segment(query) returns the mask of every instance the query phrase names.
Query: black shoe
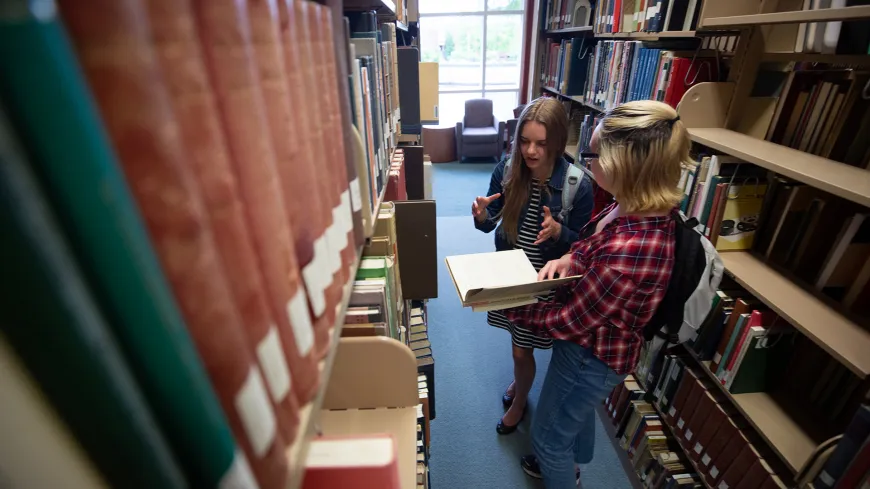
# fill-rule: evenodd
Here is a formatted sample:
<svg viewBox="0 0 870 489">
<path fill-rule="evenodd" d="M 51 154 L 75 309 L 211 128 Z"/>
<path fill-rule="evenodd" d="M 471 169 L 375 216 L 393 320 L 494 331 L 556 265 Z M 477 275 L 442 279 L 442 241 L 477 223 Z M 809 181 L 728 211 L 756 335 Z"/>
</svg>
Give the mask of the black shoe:
<svg viewBox="0 0 870 489">
<path fill-rule="evenodd" d="M 521 458 L 521 466 L 524 472 L 530 477 L 538 479 L 542 479 L 542 477 L 539 465 L 537 459 L 535 455 L 527 455 L 522 457 Z M 576 476 L 578 485 L 580 481 L 580 473 L 579 469 L 576 469 Z"/>
<path fill-rule="evenodd" d="M 507 409 L 512 405 L 514 398 L 514 397 L 508 394 L 507 390 L 506 390 L 503 395 L 502 399 L 504 408 Z"/>
<path fill-rule="evenodd" d="M 526 413 L 525 407 L 519 421 L 515 425 L 511 426 L 504 423 L 503 418 L 499 420 L 496 429 L 498 434 L 505 435 L 513 433 L 518 427 L 522 422 L 524 418 Z"/>
</svg>

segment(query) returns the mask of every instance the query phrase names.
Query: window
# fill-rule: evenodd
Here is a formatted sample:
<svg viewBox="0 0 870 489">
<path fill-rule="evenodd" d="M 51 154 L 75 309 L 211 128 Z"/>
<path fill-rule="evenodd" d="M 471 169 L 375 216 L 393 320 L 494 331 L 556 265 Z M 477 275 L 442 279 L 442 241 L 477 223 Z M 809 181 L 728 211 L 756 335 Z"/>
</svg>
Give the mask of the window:
<svg viewBox="0 0 870 489">
<path fill-rule="evenodd" d="M 449 125 L 461 120 L 464 113 L 464 102 L 469 99 L 484 98 L 493 100 L 495 116 L 501 120 L 511 118 L 518 99 L 523 34 L 524 0 L 420 0 L 420 37 L 422 62 L 439 62 L 439 123 Z"/>
</svg>

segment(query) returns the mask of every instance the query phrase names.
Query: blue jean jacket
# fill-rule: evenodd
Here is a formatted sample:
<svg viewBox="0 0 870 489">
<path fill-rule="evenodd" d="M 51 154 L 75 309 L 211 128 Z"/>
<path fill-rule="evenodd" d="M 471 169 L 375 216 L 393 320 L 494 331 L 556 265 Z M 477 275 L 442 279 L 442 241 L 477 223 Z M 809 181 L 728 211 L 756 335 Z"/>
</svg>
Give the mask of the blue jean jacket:
<svg viewBox="0 0 870 489">
<path fill-rule="evenodd" d="M 562 222 L 561 235 L 556 239 L 551 239 L 538 245 L 544 261 L 556 260 L 569 251 L 572 244 L 579 239 L 579 232 L 590 219 L 593 206 L 593 192 L 589 178 L 583 178 L 575 196 L 573 206 L 566 223 Z M 498 215 L 504 205 L 503 179 L 506 160 L 502 159 L 493 171 L 487 196 L 502 193 L 501 197 L 491 203 L 487 208 L 487 219 L 481 223 L 472 217 L 476 228 L 487 233 L 497 228 L 495 243 L 497 252 L 515 248 L 504 235 L 501 224 L 493 217 Z M 548 207 L 556 220 L 561 209 L 562 188 L 569 163 L 561 156 L 557 161 L 549 181 L 549 196 L 542 194 L 543 204 Z M 519 218 L 519 224 L 524 221 L 529 205 L 527 201 Z M 543 212 L 537 219 L 540 226 L 543 221 Z"/>
</svg>

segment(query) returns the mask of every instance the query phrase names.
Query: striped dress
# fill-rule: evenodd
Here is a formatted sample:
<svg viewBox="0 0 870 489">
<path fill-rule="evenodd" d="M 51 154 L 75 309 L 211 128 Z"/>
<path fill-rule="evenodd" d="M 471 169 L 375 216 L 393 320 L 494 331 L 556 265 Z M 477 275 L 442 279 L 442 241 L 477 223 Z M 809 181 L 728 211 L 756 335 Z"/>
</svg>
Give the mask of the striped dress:
<svg viewBox="0 0 870 489">
<path fill-rule="evenodd" d="M 542 211 L 541 204 L 542 190 L 538 180 L 533 179 L 532 189 L 527 213 L 518 231 L 517 241 L 513 248 L 523 250 L 537 272 L 545 265 L 542 255 L 538 246 L 534 244 L 541 229 L 539 219 Z M 552 347 L 552 339 L 539 337 L 528 330 L 514 325 L 499 311 L 489 311 L 487 318 L 488 324 L 510 331 L 513 344 L 523 348 L 531 348 L 548 349 Z M 547 296 L 538 296 L 538 300 L 547 301 L 552 300 L 554 292 L 550 291 Z"/>
</svg>

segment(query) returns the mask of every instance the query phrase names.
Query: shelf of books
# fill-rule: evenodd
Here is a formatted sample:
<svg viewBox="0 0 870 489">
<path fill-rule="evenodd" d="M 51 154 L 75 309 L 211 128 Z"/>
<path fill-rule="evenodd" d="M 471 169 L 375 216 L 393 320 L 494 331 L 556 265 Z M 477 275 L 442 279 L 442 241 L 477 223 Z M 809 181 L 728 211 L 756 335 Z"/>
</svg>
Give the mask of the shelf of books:
<svg viewBox="0 0 870 489">
<path fill-rule="evenodd" d="M 424 188 L 422 147 L 397 148 L 398 108 L 395 25 L 381 24 L 373 34 L 352 29 L 350 40 L 344 34 L 341 3 L 300 0 L 281 2 L 135 0 L 121 3 L 102 0 L 83 5 L 63 0 L 54 9 L 24 1 L 0 15 L 0 58 L 9 69 L 2 72 L 0 218 L 14 236 L 0 246 L 15 263 L 3 275 L 2 361 L 17 373 L 12 396 L 48 421 L 35 429 L 35 416 L 19 410 L 22 422 L 3 423 L 4 441 L 49 432 L 35 445 L 42 462 L 65 470 L 46 475 L 23 463 L 4 475 L 17 487 L 44 487 L 52 477 L 63 477 L 68 487 L 214 487 L 225 485 L 278 489 L 301 487 L 322 408 L 334 407 L 328 389 L 335 370 L 366 355 L 389 356 L 379 351 L 381 338 L 405 355 L 382 379 L 407 378 L 411 437 L 420 404 L 415 356 L 409 346 L 412 301 L 435 296 L 434 201 L 408 201 L 409 189 Z M 392 438 L 399 448 L 393 487 L 414 488 L 407 476 L 417 466 L 404 429 Z M 380 319 L 381 329 L 344 350 L 339 339 L 361 318 Z M 353 460 L 347 466 L 315 469 L 322 481 L 352 472 Z M 405 255 L 410 279 L 400 280 L 398 257 Z M 330 424 L 333 443 L 343 431 Z M 412 244 L 400 249 L 399 236 Z"/>
</svg>

